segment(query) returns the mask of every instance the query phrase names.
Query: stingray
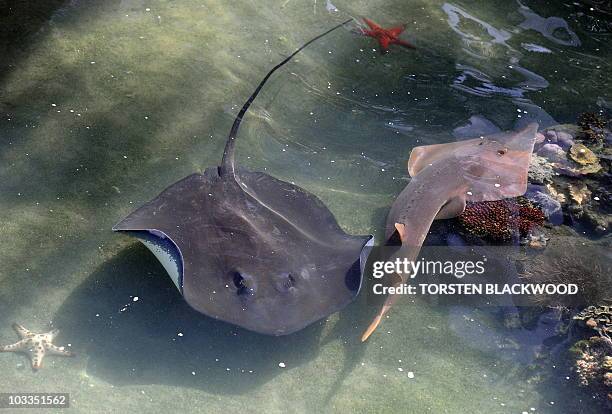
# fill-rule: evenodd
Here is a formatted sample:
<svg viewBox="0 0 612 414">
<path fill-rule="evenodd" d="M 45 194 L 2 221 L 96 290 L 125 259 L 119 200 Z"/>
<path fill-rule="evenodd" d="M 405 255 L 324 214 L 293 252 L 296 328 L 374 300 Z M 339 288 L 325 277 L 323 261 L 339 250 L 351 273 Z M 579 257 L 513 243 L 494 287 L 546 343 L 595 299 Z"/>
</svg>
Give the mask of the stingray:
<svg viewBox="0 0 612 414">
<path fill-rule="evenodd" d="M 235 144 L 240 124 L 249 107 L 271 75 L 306 46 L 350 21 L 350 19 L 309 41 L 268 72 L 236 116 L 227 140 L 220 166 L 208 168 L 202 173 L 195 173 L 173 184 L 152 200 L 134 211 L 113 227 L 114 231 L 125 232 L 140 239 L 158 258 L 189 305 L 203 314 L 262 334 L 281 335 L 292 333 L 343 308 L 355 298 L 361 288 L 363 265 L 373 236 L 352 236 L 343 231 L 330 211 L 317 197 L 296 185 L 280 180 L 262 172 L 254 172 L 237 166 L 234 159 Z"/>
<path fill-rule="evenodd" d="M 538 123 L 532 123 L 517 131 L 497 133 L 489 136 L 456 142 L 415 147 L 412 151 L 408 163 L 408 170 L 412 179 L 395 200 L 387 218 L 386 229 L 386 240 L 399 236 L 402 245 L 397 254 L 411 261 L 416 260 L 433 220 L 454 218 L 464 211 L 467 202 L 493 201 L 523 195 L 527 189 L 527 176 L 538 127 Z M 383 317 L 398 298 L 397 294 L 388 297 L 373 321 L 362 336 L 362 341 L 366 340 L 376 328 Z"/>
</svg>

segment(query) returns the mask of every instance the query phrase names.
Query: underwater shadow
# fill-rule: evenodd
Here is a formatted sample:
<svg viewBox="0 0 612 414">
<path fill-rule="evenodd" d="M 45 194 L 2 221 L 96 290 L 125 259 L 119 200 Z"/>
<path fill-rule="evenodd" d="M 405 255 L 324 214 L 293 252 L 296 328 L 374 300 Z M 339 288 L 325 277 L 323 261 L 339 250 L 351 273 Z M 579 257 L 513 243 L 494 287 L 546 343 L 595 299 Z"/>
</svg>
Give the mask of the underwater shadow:
<svg viewBox="0 0 612 414">
<path fill-rule="evenodd" d="M 369 325 L 372 313 L 366 299 L 364 288 L 362 288 L 362 292 L 355 301 L 339 314 L 339 319 L 332 330 L 322 339 L 322 346 L 336 340 L 340 340 L 344 349 L 345 360 L 341 369 L 337 374 L 336 378 L 320 401 L 320 410 L 328 409 L 331 402 L 338 392 L 342 389 L 345 379 L 349 377 L 353 371 L 364 358 L 367 348 L 366 344 L 362 343 L 360 339 L 364 329 Z"/>
<path fill-rule="evenodd" d="M 45 29 L 45 26 L 56 11 L 65 5 L 69 1 L 65 0 L 49 0 L 42 2 L 19 1 L 5 2 L 0 2 L 0 56 L 4 56 L 0 63 L 0 83 L 9 72 L 17 67 L 18 62 L 21 57 L 25 56 L 31 44 L 36 42 L 38 34 Z"/>
<path fill-rule="evenodd" d="M 288 369 L 294 368 L 316 357 L 320 346 L 319 341 L 324 321 L 316 323 L 297 333 L 281 337 L 263 336 L 208 317 L 190 308 L 179 293 L 161 265 L 144 246 L 134 243 L 97 269 L 70 295 L 55 316 L 55 324 L 61 328 L 64 336 L 72 339 L 71 348 L 87 359 L 87 374 L 101 379 L 114 385 L 157 384 L 195 388 L 218 394 L 241 394 L 262 385 L 284 371 L 279 365 L 283 361 Z"/>
</svg>

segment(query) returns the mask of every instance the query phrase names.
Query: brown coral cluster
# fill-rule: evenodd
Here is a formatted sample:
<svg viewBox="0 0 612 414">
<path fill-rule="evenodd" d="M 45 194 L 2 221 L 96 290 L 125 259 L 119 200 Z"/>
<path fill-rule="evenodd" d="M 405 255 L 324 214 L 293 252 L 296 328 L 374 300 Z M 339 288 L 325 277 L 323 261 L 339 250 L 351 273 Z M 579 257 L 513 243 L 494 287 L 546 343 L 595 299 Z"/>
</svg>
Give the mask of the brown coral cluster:
<svg viewBox="0 0 612 414">
<path fill-rule="evenodd" d="M 497 241 L 504 241 L 511 240 L 514 234 L 518 233 L 524 238 L 535 226 L 541 226 L 545 221 L 545 216 L 541 209 L 535 206 L 524 197 L 517 197 L 519 198 L 473 203 L 468 203 L 465 210 L 458 218 L 459 222 L 466 231 L 470 234 L 479 237 Z"/>
<path fill-rule="evenodd" d="M 587 142 L 599 142 L 603 141 L 605 137 L 604 130 L 607 126 L 606 120 L 601 116 L 592 112 L 583 112 L 578 117 L 578 124 L 581 128 L 581 132 L 578 138 Z"/>
<path fill-rule="evenodd" d="M 584 130 L 595 128 L 602 129 L 606 127 L 606 122 L 603 117 L 593 112 L 584 112 L 578 115 L 578 125 Z"/>
</svg>

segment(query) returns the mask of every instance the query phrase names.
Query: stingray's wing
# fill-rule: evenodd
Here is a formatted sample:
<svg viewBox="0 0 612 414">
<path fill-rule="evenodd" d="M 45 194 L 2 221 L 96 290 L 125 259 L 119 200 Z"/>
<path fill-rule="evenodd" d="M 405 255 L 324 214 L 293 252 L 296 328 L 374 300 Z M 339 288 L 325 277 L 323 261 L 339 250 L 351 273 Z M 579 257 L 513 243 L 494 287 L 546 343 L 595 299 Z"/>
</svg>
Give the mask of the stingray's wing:
<svg viewBox="0 0 612 414">
<path fill-rule="evenodd" d="M 318 197 L 295 185 L 275 178 L 262 172 L 252 172 L 241 169 L 238 173 L 237 179 L 244 190 L 256 200 L 274 213 L 281 219 L 291 224 L 307 237 L 322 243 L 343 243 L 349 240 L 356 240 L 360 243 L 368 237 L 362 236 L 352 236 L 347 234 L 341 229 L 332 213 Z"/>
<path fill-rule="evenodd" d="M 157 197 L 134 212 L 114 227 L 115 231 L 126 231 L 142 240 L 166 267 L 183 277 L 177 283 L 190 306 L 205 314 L 262 333 L 278 335 L 291 333 L 344 307 L 356 297 L 361 285 L 360 254 L 368 238 L 348 235 L 342 231 L 327 208 L 314 196 L 296 186 L 280 181 L 261 173 L 250 173 L 239 169 L 239 182 L 216 175 L 216 169 L 209 169 L 203 174 L 194 174 L 169 187 Z M 255 289 L 244 294 L 241 285 Z"/>
<path fill-rule="evenodd" d="M 152 251 L 162 264 L 179 290 L 182 294 L 185 268 L 193 266 L 192 242 L 193 228 L 196 222 L 202 232 L 214 225 L 208 215 L 193 214 L 200 208 L 207 211 L 207 205 L 216 202 L 213 197 L 201 197 L 201 203 L 194 209 L 193 196 L 196 189 L 202 194 L 208 195 L 211 176 L 215 174 L 215 170 L 207 170 L 205 174 L 193 174 L 170 186 L 155 198 L 135 210 L 113 227 L 113 231 L 128 232 L 133 236 L 138 238 L 144 245 Z M 211 256 L 219 253 L 218 245 L 211 240 L 210 247 L 201 254 Z"/>
</svg>

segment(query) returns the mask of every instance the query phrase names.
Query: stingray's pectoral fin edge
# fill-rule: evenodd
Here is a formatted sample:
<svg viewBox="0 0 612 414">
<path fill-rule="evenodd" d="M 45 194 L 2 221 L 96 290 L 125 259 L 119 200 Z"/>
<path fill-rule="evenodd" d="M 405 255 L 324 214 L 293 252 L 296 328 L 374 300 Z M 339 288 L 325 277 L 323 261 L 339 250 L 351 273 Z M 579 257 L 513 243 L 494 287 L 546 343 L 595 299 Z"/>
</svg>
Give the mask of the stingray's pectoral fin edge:
<svg viewBox="0 0 612 414">
<path fill-rule="evenodd" d="M 162 265 L 181 294 L 183 294 L 183 277 L 184 263 L 183 256 L 177 244 L 165 233 L 159 230 L 153 229 L 135 229 L 122 227 L 120 223 L 112 228 L 112 231 L 126 233 L 131 236 L 136 238 L 151 251 Z"/>
<path fill-rule="evenodd" d="M 374 237 L 371 235 L 365 237 L 365 243 L 363 244 L 358 258 L 348 270 L 345 277 L 345 283 L 346 287 L 352 294 L 352 301 L 356 298 L 361 290 L 363 283 L 365 267 L 366 267 L 368 259 L 374 245 Z"/>
<path fill-rule="evenodd" d="M 374 236 L 369 234 L 367 241 L 363 246 L 359 258 L 359 263 L 361 275 L 359 286 L 357 291 L 357 295 L 360 291 L 362 286 L 363 280 L 363 276 L 367 262 L 369 256 L 373 248 L 374 244 Z"/>
</svg>

